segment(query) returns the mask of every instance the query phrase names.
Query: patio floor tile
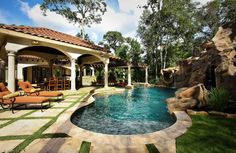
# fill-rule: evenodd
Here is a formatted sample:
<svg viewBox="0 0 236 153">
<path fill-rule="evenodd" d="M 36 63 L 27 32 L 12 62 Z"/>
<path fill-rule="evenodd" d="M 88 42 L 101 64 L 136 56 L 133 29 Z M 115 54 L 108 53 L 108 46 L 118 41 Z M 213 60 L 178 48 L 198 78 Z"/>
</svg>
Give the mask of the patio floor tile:
<svg viewBox="0 0 236 153">
<path fill-rule="evenodd" d="M 58 153 L 56 152 L 65 153 L 78 153 L 78 152 L 80 148 L 80 144 L 81 146 L 82 141 L 78 140 L 74 140 L 71 138 L 53 138 L 51 139 L 38 139 L 34 141 L 27 147 L 25 149 L 23 152 L 31 153 L 34 152 L 43 152 Z"/>
<path fill-rule="evenodd" d="M 32 111 L 33 110 L 15 110 L 15 112 L 13 115 L 11 111 L 10 111 L 11 110 L 0 113 L 0 118 L 14 118 L 19 117 L 23 115 Z"/>
<path fill-rule="evenodd" d="M 71 102 L 61 102 L 59 103 L 55 103 L 54 102 L 53 107 L 67 107 L 71 105 Z"/>
<path fill-rule="evenodd" d="M 27 116 L 28 117 L 46 117 L 44 116 L 49 117 L 54 117 L 58 115 L 58 114 L 64 110 L 63 108 L 60 108 L 56 109 L 50 109 L 44 110 L 42 113 L 41 110 L 39 110 Z"/>
<path fill-rule="evenodd" d="M 48 122 L 51 120 L 47 119 L 29 119 L 25 120 L 23 119 L 15 122 L 2 128 L 1 128 L 0 132 L 0 136 L 17 135 L 31 135 Z"/>
<path fill-rule="evenodd" d="M 18 145 L 25 140 L 8 140 L 6 141 L 0 141 L 0 152 L 3 153 L 10 152 L 11 151 Z"/>
</svg>

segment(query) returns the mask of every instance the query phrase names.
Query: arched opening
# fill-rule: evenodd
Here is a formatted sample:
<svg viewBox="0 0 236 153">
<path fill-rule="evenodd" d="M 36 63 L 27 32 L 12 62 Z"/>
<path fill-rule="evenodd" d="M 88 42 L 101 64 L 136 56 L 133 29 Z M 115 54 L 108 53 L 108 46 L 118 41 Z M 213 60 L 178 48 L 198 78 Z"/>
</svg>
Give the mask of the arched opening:
<svg viewBox="0 0 236 153">
<path fill-rule="evenodd" d="M 67 55 L 60 51 L 56 49 L 48 47 L 42 46 L 31 46 L 33 47 L 29 47 L 19 50 L 16 55 L 17 69 L 17 79 L 20 81 L 29 81 L 36 84 L 39 84 L 48 80 L 53 77 L 70 79 L 70 70 L 68 69 L 63 68 L 66 67 L 70 67 L 70 59 Z"/>
<path fill-rule="evenodd" d="M 79 85 L 82 86 L 87 86 L 94 85 L 94 83 L 98 81 L 102 84 L 103 76 L 102 72 L 103 67 L 103 63 L 102 63 L 101 59 L 100 59 L 96 56 L 89 54 L 85 54 L 77 58 L 77 63 L 79 66 L 79 70 L 76 72 L 79 73 Z M 101 65 L 99 66 L 102 67 L 102 69 L 97 67 L 97 65 Z"/>
</svg>

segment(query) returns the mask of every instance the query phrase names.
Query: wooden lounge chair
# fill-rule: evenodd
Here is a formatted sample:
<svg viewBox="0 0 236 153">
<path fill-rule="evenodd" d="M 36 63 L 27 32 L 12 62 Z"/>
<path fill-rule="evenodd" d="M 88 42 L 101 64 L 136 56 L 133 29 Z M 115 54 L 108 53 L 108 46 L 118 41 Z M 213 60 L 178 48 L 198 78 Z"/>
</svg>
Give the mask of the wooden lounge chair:
<svg viewBox="0 0 236 153">
<path fill-rule="evenodd" d="M 35 96 L 50 97 L 58 97 L 56 98 L 62 97 L 63 99 L 63 94 L 62 92 L 54 91 L 42 91 L 44 90 L 34 88 L 30 82 L 18 82 L 18 84 L 25 93 L 26 95 L 31 96 Z"/>
<path fill-rule="evenodd" d="M 30 104 L 41 104 L 41 111 L 43 111 L 43 103 L 47 103 L 48 102 L 50 107 L 50 102 L 49 98 L 37 96 L 19 96 L 19 92 L 11 93 L 6 86 L 2 83 L 0 83 L 0 104 L 3 109 L 11 108 L 13 114 L 14 112 L 14 105 L 18 104 L 22 105 L 21 104 L 25 105 Z"/>
</svg>

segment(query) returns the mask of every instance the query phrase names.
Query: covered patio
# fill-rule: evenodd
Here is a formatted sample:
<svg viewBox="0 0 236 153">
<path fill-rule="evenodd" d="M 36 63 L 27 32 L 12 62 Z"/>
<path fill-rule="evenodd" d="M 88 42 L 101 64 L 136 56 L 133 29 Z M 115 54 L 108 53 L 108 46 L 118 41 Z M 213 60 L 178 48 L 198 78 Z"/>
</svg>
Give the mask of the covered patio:
<svg viewBox="0 0 236 153">
<path fill-rule="evenodd" d="M 17 81 L 29 81 L 36 84 L 47 81 L 51 78 L 56 77 L 60 77 L 64 80 L 70 80 L 70 90 L 76 90 L 76 81 L 81 87 L 83 84 L 83 79 L 86 79 L 86 76 L 90 76 L 89 79 L 96 80 L 95 74 L 95 70 L 98 65 L 102 66 L 104 70 L 104 80 L 103 85 L 106 89 L 109 85 L 108 78 L 109 77 L 108 70 L 109 67 L 118 67 L 128 69 L 128 87 L 132 87 L 131 80 L 131 68 L 140 67 L 145 68 L 146 72 L 145 83 L 148 83 L 148 66 L 126 62 L 119 58 L 114 56 L 106 49 L 91 43 L 80 38 L 45 28 L 24 26 L 4 25 L 0 25 L 0 44 L 1 48 L 0 53 L 0 82 L 8 82 L 8 88 L 13 92 L 17 89 L 16 87 Z M 59 69 L 60 73 L 56 74 Z"/>
</svg>

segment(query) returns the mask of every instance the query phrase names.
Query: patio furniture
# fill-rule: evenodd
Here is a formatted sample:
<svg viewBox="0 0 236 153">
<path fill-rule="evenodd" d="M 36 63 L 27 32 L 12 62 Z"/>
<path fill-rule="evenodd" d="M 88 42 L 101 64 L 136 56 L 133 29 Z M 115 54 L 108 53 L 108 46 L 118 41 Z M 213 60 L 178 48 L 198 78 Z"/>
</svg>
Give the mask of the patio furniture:
<svg viewBox="0 0 236 153">
<path fill-rule="evenodd" d="M 56 91 L 57 89 L 57 81 L 59 81 L 55 78 L 50 78 L 48 85 L 48 90 L 51 91 Z"/>
<path fill-rule="evenodd" d="M 19 92 L 11 93 L 6 86 L 2 83 L 0 83 L 0 104 L 3 109 L 11 108 L 12 113 L 14 113 L 14 105 L 16 104 L 20 105 L 35 104 L 41 104 L 41 111 L 43 111 L 43 104 L 48 102 L 50 107 L 50 102 L 49 98 L 38 96 L 19 96 Z"/>
<path fill-rule="evenodd" d="M 63 90 L 64 88 L 64 83 L 63 79 L 59 78 L 57 82 L 57 90 Z"/>
<path fill-rule="evenodd" d="M 64 79 L 64 90 L 70 89 L 70 80 Z"/>
<path fill-rule="evenodd" d="M 18 84 L 25 93 L 26 95 L 31 96 L 35 96 L 50 97 L 57 97 L 57 99 L 61 96 L 63 99 L 63 94 L 62 92 L 54 91 L 44 91 L 40 89 L 33 88 L 30 82 L 18 82 Z"/>
</svg>

